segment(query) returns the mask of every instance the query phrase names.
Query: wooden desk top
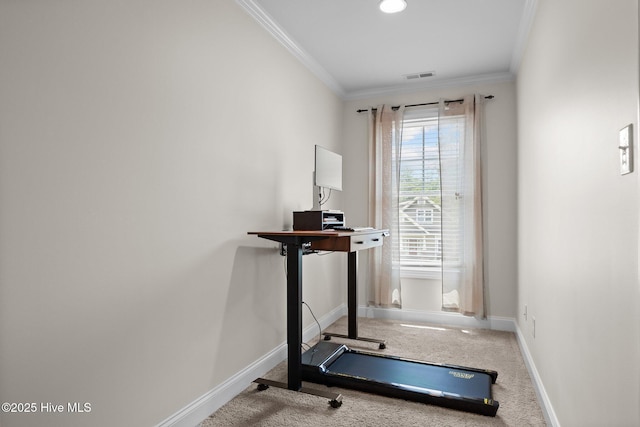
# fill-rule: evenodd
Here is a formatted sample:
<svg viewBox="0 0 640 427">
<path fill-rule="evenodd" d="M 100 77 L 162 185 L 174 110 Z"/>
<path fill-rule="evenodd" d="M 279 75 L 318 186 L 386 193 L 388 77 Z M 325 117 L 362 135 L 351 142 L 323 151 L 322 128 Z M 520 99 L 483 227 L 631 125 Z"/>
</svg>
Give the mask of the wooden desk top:
<svg viewBox="0 0 640 427">
<path fill-rule="evenodd" d="M 328 230 L 273 231 L 257 232 L 248 232 L 248 234 L 253 235 L 270 240 L 288 244 L 296 244 L 311 243 L 311 249 L 318 250 L 344 252 L 352 252 L 382 245 L 383 237 L 390 235 L 387 229 L 370 229 L 358 231 Z"/>
<path fill-rule="evenodd" d="M 328 229 L 326 230 L 298 230 L 276 231 L 256 231 L 246 233 L 252 235 L 287 236 L 294 237 L 346 237 L 376 233 L 381 233 L 386 235 L 390 232 L 386 229 L 371 229 L 356 231 L 348 231 Z"/>
</svg>

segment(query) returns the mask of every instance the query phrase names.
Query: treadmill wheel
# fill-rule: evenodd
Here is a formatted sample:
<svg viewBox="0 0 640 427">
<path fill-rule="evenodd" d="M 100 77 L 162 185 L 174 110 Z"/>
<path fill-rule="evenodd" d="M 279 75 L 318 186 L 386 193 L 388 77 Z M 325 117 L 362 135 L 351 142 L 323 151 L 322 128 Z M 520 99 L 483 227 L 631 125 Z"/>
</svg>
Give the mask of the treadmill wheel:
<svg viewBox="0 0 640 427">
<path fill-rule="evenodd" d="M 379 345 L 379 349 L 384 349 L 386 348 L 386 344 L 384 343 L 380 343 Z"/>
<path fill-rule="evenodd" d="M 342 405 L 342 401 L 341 401 L 334 399 L 328 402 L 332 408 L 338 408 Z"/>
<path fill-rule="evenodd" d="M 268 389 L 269 387 L 268 385 L 264 384 L 258 384 L 257 389 L 259 391 L 263 391 Z"/>
<path fill-rule="evenodd" d="M 331 336 L 327 335 L 325 335 L 324 338 L 325 341 L 329 341 L 331 340 Z"/>
</svg>

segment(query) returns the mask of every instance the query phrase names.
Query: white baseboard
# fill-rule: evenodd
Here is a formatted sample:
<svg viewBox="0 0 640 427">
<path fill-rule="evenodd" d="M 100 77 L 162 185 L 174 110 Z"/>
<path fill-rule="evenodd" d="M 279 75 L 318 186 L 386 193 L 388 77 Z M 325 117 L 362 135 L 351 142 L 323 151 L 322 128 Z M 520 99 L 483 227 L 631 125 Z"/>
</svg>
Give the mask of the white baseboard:
<svg viewBox="0 0 640 427">
<path fill-rule="evenodd" d="M 548 425 L 552 427 L 560 427 L 560 424 L 546 391 L 546 390 L 540 377 L 521 330 L 516 323 L 516 335 L 523 358 L 533 382 L 539 401 L 541 402 L 543 414 Z"/>
<path fill-rule="evenodd" d="M 392 309 L 361 306 L 358 309 L 358 315 L 361 317 L 378 318 L 441 324 L 446 325 L 462 327 L 471 327 L 514 332 L 516 327 L 514 318 L 490 316 L 486 319 L 479 319 L 472 317 L 462 315 L 457 313 L 426 311 L 402 309 Z"/>
<path fill-rule="evenodd" d="M 158 424 L 156 427 L 192 427 L 196 426 L 218 409 L 248 387 L 253 380 L 262 376 L 286 359 L 287 348 L 286 341 L 264 356 L 230 378 Z M 343 304 L 318 320 L 323 329 L 332 324 L 347 313 L 346 305 Z M 318 334 L 318 328 L 315 323 L 303 330 L 303 342 L 309 341 Z"/>
</svg>

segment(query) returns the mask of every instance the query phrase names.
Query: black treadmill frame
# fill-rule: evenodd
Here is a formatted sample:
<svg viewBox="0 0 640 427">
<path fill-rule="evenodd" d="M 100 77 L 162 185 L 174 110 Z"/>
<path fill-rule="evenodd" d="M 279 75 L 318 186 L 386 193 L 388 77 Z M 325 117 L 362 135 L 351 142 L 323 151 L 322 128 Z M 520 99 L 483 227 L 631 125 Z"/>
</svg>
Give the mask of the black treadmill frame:
<svg viewBox="0 0 640 427">
<path fill-rule="evenodd" d="M 344 353 L 348 353 L 432 366 L 440 368 L 459 370 L 490 376 L 491 384 L 495 384 L 498 373 L 495 371 L 449 364 L 433 363 L 395 356 L 381 354 L 352 349 L 344 345 L 320 342 L 302 355 L 302 376 L 303 380 L 325 385 L 342 387 L 385 396 L 419 402 L 489 416 L 495 416 L 499 407 L 499 402 L 493 399 L 490 387 L 485 397 L 481 398 L 465 396 L 453 393 L 436 390 L 418 390 L 398 384 L 392 384 L 375 380 L 342 373 L 331 372 L 330 366 Z M 326 357 L 320 358 L 318 363 L 309 363 L 310 355 L 319 345 Z M 332 349 L 326 346 L 334 346 Z"/>
</svg>

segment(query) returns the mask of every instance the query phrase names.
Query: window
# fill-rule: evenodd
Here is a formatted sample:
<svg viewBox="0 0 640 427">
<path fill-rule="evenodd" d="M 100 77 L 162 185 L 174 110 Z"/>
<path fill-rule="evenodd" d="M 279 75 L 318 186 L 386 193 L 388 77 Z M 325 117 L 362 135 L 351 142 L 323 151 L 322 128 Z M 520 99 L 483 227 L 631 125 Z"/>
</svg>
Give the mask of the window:
<svg viewBox="0 0 640 427">
<path fill-rule="evenodd" d="M 371 287 L 372 303 L 383 306 L 400 306 L 400 279 L 410 277 L 441 280 L 443 308 L 469 315 L 485 316 L 484 305 L 482 203 L 482 165 L 481 152 L 484 121 L 484 95 L 467 95 L 462 100 L 440 101 L 436 107 L 400 106 L 396 109 L 388 105 L 381 105 L 368 122 L 370 133 L 370 190 L 373 197 L 369 212 L 376 225 L 391 229 L 390 243 L 379 250 L 372 251 L 371 275 L 373 282 Z"/>
<path fill-rule="evenodd" d="M 400 167 L 399 220 L 400 228 L 400 264 L 403 269 L 408 267 L 413 271 L 420 270 L 424 271 L 440 269 L 442 258 L 442 233 L 458 233 L 460 229 L 458 225 L 459 217 L 455 216 L 445 224 L 442 224 L 442 190 L 457 184 L 455 175 L 443 177 L 440 172 L 441 166 L 453 162 L 457 164 L 457 160 L 464 121 L 464 117 L 455 118 L 449 117 L 439 123 L 437 106 L 404 112 Z M 445 138 L 446 144 L 438 143 Z"/>
</svg>

